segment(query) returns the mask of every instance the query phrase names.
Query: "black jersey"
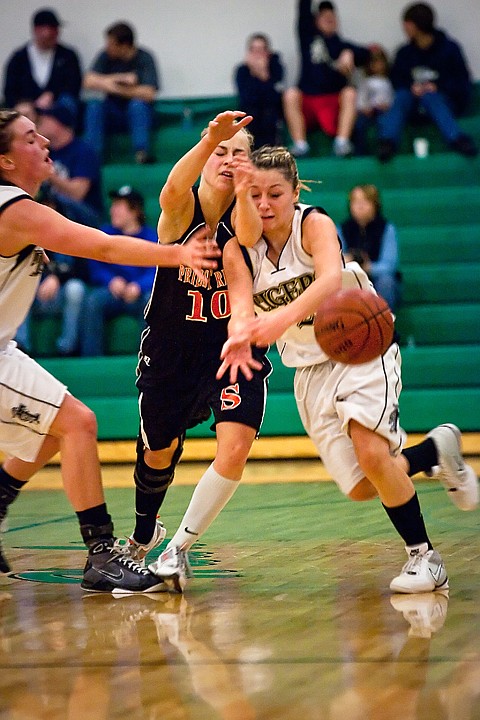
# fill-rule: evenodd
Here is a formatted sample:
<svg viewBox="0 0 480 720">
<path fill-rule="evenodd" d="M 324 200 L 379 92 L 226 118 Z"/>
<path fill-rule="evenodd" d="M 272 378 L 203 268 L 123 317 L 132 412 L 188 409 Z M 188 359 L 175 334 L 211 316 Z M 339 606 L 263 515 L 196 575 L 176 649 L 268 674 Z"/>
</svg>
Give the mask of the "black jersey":
<svg viewBox="0 0 480 720">
<path fill-rule="evenodd" d="M 197 362 L 214 357 L 219 358 L 221 349 L 227 337 L 227 326 L 230 315 L 230 309 L 221 255 L 217 260 L 217 270 L 204 270 L 204 278 L 201 282 L 191 268 L 183 266 L 176 268 L 157 268 L 151 296 L 145 312 L 147 327 L 143 334 L 140 355 L 147 358 L 158 369 L 188 364 L 193 360 Z M 234 200 L 219 221 L 215 234 L 216 241 L 221 250 L 234 234 L 231 219 Z M 204 227 L 206 223 L 198 197 L 198 188 L 194 187 L 194 211 L 192 222 L 177 243 L 185 243 L 198 228 Z"/>
</svg>

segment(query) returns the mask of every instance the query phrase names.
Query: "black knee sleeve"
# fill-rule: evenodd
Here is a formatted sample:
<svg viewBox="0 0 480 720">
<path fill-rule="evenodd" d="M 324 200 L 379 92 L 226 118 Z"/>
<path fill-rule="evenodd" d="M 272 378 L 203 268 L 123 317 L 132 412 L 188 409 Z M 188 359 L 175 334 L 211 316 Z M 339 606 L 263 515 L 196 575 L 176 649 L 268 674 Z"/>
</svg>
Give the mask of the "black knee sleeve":
<svg viewBox="0 0 480 720">
<path fill-rule="evenodd" d="M 152 468 L 145 463 L 144 456 L 144 445 L 137 441 L 137 459 L 134 471 L 134 479 L 136 487 L 143 492 L 147 494 L 155 494 L 165 492 L 173 481 L 176 467 L 183 452 L 183 448 L 185 435 L 183 433 L 178 439 L 178 444 L 173 454 L 171 463 L 167 468 L 157 469 Z"/>
</svg>

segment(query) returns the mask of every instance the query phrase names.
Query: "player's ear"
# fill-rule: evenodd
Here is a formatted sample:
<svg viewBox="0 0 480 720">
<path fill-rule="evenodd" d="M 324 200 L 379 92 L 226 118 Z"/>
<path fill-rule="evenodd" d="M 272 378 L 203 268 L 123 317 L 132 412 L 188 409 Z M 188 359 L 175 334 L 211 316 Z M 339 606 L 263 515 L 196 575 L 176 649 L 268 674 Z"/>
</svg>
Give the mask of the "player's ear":
<svg viewBox="0 0 480 720">
<path fill-rule="evenodd" d="M 2 154 L 1 156 L 0 154 L 0 168 L 1 170 L 10 171 L 14 169 L 15 167 L 14 161 L 10 158 L 9 159 L 6 155 Z"/>
</svg>

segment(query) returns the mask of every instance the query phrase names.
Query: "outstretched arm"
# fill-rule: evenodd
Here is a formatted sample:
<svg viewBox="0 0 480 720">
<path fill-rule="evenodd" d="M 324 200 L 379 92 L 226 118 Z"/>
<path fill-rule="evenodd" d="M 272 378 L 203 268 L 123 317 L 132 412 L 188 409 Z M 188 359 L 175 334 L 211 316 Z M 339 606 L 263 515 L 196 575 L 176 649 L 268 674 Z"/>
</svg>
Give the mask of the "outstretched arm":
<svg viewBox="0 0 480 720">
<path fill-rule="evenodd" d="M 3 211 L 0 238 L 0 255 L 12 255 L 29 245 L 39 245 L 43 248 L 69 255 L 125 265 L 175 267 L 182 264 L 190 266 L 201 275 L 201 268 L 215 269 L 217 264 L 215 259 L 220 253 L 215 243 L 207 239 L 210 231 L 206 227 L 197 232 L 187 244 L 164 247 L 149 241 L 127 236 L 112 236 L 96 229 L 72 222 L 47 206 L 26 199 L 13 203 Z"/>
<path fill-rule="evenodd" d="M 218 380 L 230 369 L 230 379 L 232 383 L 236 382 L 239 369 L 248 380 L 253 377 L 252 370 L 260 370 L 262 364 L 252 358 L 250 339 L 250 330 L 251 324 L 255 317 L 253 298 L 253 286 L 251 274 L 244 260 L 240 247 L 236 238 L 232 238 L 225 246 L 223 252 L 223 260 L 228 289 L 231 312 L 231 317 L 228 329 L 229 338 L 223 346 L 221 355 L 222 363 L 217 373 Z"/>
</svg>

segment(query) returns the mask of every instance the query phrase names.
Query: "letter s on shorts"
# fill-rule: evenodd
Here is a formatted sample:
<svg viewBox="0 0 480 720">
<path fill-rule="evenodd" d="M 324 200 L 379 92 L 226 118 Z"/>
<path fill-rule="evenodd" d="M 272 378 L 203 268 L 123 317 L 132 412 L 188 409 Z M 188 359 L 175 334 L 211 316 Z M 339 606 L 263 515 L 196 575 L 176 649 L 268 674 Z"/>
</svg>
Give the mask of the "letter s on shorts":
<svg viewBox="0 0 480 720">
<path fill-rule="evenodd" d="M 239 384 L 235 382 L 235 384 L 224 387 L 221 392 L 221 410 L 231 410 L 237 407 L 241 402 L 241 398 L 239 394 Z"/>
</svg>

